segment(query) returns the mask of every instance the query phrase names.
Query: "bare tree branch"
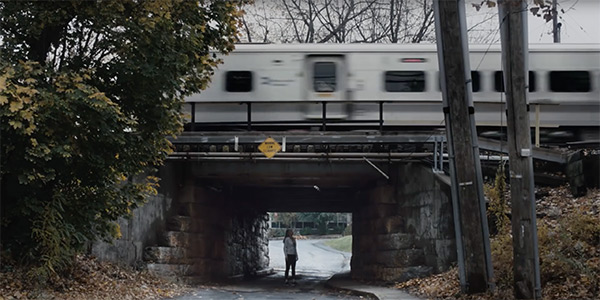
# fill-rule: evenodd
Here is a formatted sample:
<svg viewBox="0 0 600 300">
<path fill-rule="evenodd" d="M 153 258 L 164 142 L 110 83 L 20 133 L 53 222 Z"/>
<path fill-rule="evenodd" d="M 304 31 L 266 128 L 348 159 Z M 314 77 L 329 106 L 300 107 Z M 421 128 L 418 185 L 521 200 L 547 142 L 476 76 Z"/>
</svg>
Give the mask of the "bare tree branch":
<svg viewBox="0 0 600 300">
<path fill-rule="evenodd" d="M 249 43 L 252 43 L 252 35 L 245 17 L 245 15 L 242 19 L 242 23 L 244 28 L 245 34 L 246 32 L 247 39 Z"/>
<path fill-rule="evenodd" d="M 261 40 L 274 42 L 323 43 L 383 43 L 416 43 L 434 40 L 433 24 L 434 18 L 431 0 L 284 0 L 280 1 L 262 0 L 255 0 L 254 4 L 249 4 L 246 8 L 247 15 L 243 20 L 242 29 L 249 42 Z M 488 22 L 493 22 L 493 17 L 487 17 L 483 20 L 478 19 L 469 30 L 474 30 Z"/>
<path fill-rule="evenodd" d="M 422 41 L 424 37 L 424 36 L 433 24 L 434 22 L 433 6 L 428 5 L 427 0 L 423 0 L 423 10 L 425 17 L 422 22 L 422 24 L 418 32 L 413 38 L 411 41 L 413 43 L 418 43 Z"/>
</svg>

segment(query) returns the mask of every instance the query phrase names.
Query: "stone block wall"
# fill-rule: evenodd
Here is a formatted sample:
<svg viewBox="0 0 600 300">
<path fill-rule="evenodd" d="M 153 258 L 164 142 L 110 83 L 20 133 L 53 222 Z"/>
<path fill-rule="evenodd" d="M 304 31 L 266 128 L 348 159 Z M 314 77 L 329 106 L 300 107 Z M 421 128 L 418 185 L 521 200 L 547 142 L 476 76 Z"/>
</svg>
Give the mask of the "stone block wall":
<svg viewBox="0 0 600 300">
<path fill-rule="evenodd" d="M 226 244 L 225 240 L 229 216 L 225 206 L 226 197 L 222 194 L 200 186 L 196 186 L 194 182 L 190 180 L 185 185 L 171 215 L 166 224 L 166 228 L 157 244 L 145 248 L 144 256 L 148 269 L 160 275 L 177 278 L 189 282 L 199 282 L 216 280 L 227 276 L 225 265 L 227 258 Z"/>
<path fill-rule="evenodd" d="M 177 184 L 179 177 L 178 169 L 173 164 L 160 169 L 158 176 L 162 179 L 160 183 L 159 193 L 155 196 L 150 197 L 144 205 L 134 210 L 132 217 L 128 219 L 124 218 L 120 218 L 118 222 L 122 236 L 109 243 L 101 241 L 94 242 L 90 246 L 90 253 L 101 260 L 109 261 L 131 265 L 142 263 L 144 247 L 151 244 L 156 244 L 161 237 L 161 233 L 165 231 L 166 227 L 166 221 L 172 210 L 173 204 L 178 197 L 177 190 Z"/>
<path fill-rule="evenodd" d="M 194 180 L 189 167 L 184 164 L 170 163 L 161 168 L 159 175 L 162 179 L 158 195 L 152 198 L 143 206 L 135 210 L 132 218 L 119 220 L 122 236 L 111 243 L 96 242 L 91 245 L 91 253 L 101 259 L 132 265 L 144 265 L 154 273 L 175 279 L 190 282 L 203 282 L 223 279 L 231 276 L 242 275 L 249 276 L 268 267 L 268 240 L 266 232 L 268 224 L 268 215 L 249 204 L 240 205 L 239 196 L 228 190 L 209 188 L 204 183 Z"/>
<path fill-rule="evenodd" d="M 246 277 L 252 277 L 258 272 L 267 268 L 269 264 L 269 254 L 267 230 L 268 230 L 268 216 L 265 212 L 240 211 L 231 219 L 230 228 L 227 235 L 227 273 L 232 276 L 239 275 Z"/>
<path fill-rule="evenodd" d="M 429 167 L 416 163 L 394 164 L 391 179 L 374 188 L 365 195 L 365 200 L 353 213 L 353 254 L 351 264 L 352 277 L 357 279 L 391 281 L 401 281 L 434 273 L 445 271 L 456 258 L 452 211 L 449 187 L 437 179 Z"/>
<path fill-rule="evenodd" d="M 248 205 L 241 205 L 236 193 L 220 190 L 214 190 L 192 180 L 188 180 L 183 187 L 177 202 L 174 206 L 172 216 L 168 218 L 165 231 L 157 244 L 147 247 L 144 254 L 148 269 L 156 273 L 194 283 L 220 280 L 233 276 L 251 276 L 268 267 L 268 240 L 266 232 L 268 224 L 268 215 Z"/>
</svg>

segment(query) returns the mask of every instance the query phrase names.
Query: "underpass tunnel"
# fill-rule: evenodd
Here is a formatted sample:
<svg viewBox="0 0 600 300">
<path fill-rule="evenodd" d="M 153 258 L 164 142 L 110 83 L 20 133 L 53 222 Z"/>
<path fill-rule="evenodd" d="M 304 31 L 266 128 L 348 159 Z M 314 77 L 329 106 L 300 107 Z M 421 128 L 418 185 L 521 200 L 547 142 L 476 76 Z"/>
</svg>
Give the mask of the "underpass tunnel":
<svg viewBox="0 0 600 300">
<path fill-rule="evenodd" d="M 182 160 L 168 162 L 174 173 L 181 174 L 164 235 L 155 247 L 147 247 L 150 259 L 149 270 L 172 274 L 197 282 L 222 279 L 234 276 L 251 277 L 270 267 L 270 256 L 276 253 L 269 250 L 269 236 L 270 218 L 268 212 L 275 213 L 293 212 L 300 213 L 318 212 L 351 215 L 352 233 L 352 254 L 350 260 L 351 277 L 358 279 L 389 281 L 405 279 L 446 270 L 456 259 L 452 209 L 447 182 L 439 178 L 427 163 L 416 161 L 399 161 L 381 160 L 372 162 L 377 168 L 362 160 L 300 160 L 296 161 L 274 160 L 251 161 L 247 160 Z M 302 271 L 303 254 L 299 253 L 298 271 Z M 275 251 L 283 252 L 281 244 Z"/>
<path fill-rule="evenodd" d="M 386 179 L 368 164 L 361 160 L 349 161 L 285 161 L 279 160 L 257 161 L 235 161 L 204 160 L 196 161 L 170 162 L 182 168 L 187 177 L 186 189 L 193 190 L 183 198 L 192 199 L 196 203 L 205 202 L 203 211 L 211 210 L 213 214 L 205 219 L 220 215 L 219 222 L 204 225 L 222 230 L 217 237 L 214 232 L 211 239 L 224 244 L 221 252 L 226 253 L 212 260 L 212 264 L 220 264 L 214 269 L 221 269 L 220 275 L 224 277 L 233 276 L 251 277 L 265 269 L 270 268 L 269 233 L 269 218 L 267 213 L 294 212 L 300 213 L 315 212 L 351 214 L 359 202 L 364 201 L 368 191 L 378 184 L 385 184 Z M 184 208 L 181 213 L 189 212 L 190 208 Z M 319 272 L 319 268 L 311 268 L 315 272 Z M 349 256 L 345 262 L 349 265 Z"/>
<path fill-rule="evenodd" d="M 256 265 L 249 261 L 244 268 L 250 271 L 245 273 L 251 275 L 259 269 L 273 269 L 278 273 L 274 276 L 282 276 L 285 265 L 283 254 L 283 241 L 282 236 L 287 228 L 293 229 L 296 236 L 300 237 L 310 235 L 333 233 L 341 234 L 338 228 L 343 223 L 344 227 L 352 222 L 351 216 L 358 203 L 364 200 L 366 195 L 365 191 L 376 185 L 380 175 L 376 174 L 372 176 L 353 171 L 362 168 L 361 164 L 353 165 L 349 164 L 340 166 L 340 171 L 348 174 L 333 174 L 329 171 L 337 167 L 325 164 L 315 164 L 311 166 L 294 166 L 293 168 L 281 167 L 288 170 L 294 170 L 294 176 L 283 177 L 281 173 L 262 177 L 255 174 L 248 177 L 254 179 L 242 179 L 239 185 L 231 186 L 231 194 L 235 207 L 245 207 L 242 211 L 258 210 L 267 216 L 266 228 L 261 233 L 259 249 L 267 245 L 268 252 L 256 254 L 261 262 L 267 256 L 268 264 Z M 332 254 L 324 251 L 325 246 L 313 245 L 317 240 L 307 240 L 300 238 L 298 242 L 300 260 L 297 268 L 298 274 L 308 275 L 316 277 L 330 276 L 338 272 L 349 271 L 351 253 L 334 255 L 334 259 L 340 260 L 337 269 L 330 264 L 326 255 Z M 337 217 L 334 222 L 321 224 L 316 220 L 311 221 L 300 219 L 311 214 L 332 215 Z M 300 218 L 289 224 L 284 224 L 276 217 L 291 213 L 295 214 Z M 364 171 L 370 171 L 368 164 Z M 346 264 L 344 269 L 341 264 Z"/>
</svg>

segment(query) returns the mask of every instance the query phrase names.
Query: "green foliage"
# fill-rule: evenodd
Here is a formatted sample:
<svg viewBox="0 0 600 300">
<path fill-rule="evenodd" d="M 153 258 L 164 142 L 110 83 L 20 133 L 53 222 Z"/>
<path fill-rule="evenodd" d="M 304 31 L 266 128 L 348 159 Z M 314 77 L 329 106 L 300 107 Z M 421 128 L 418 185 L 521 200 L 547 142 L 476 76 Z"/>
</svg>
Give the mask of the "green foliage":
<svg viewBox="0 0 600 300">
<path fill-rule="evenodd" d="M 324 244 L 334 249 L 341 251 L 348 252 L 352 253 L 352 236 L 346 236 L 339 238 L 325 241 Z"/>
<path fill-rule="evenodd" d="M 168 0 L 150 1 L 119 0 L 99 1 L 6 1 L 0 2 L 0 52 L 0 109 L 2 209 L 2 248 L 9 254 L 32 266 L 32 275 L 43 281 L 66 268 L 74 256 L 89 240 L 118 238 L 120 231 L 114 220 L 128 215 L 149 196 L 156 193 L 157 178 L 143 175 L 150 173 L 161 164 L 171 149 L 165 137 L 179 133 L 182 127 L 182 99 L 207 87 L 214 69 L 221 61 L 212 51 L 226 53 L 232 50 L 240 10 L 230 1 L 205 2 Z"/>
<path fill-rule="evenodd" d="M 336 226 L 328 228 L 327 233 L 328 234 L 342 234 L 344 232 L 345 228 L 345 226 L 339 225 L 341 226 Z"/>
<path fill-rule="evenodd" d="M 315 228 L 304 227 L 306 228 L 302 228 L 299 230 L 299 234 L 304 236 L 311 235 L 312 235 L 318 232 L 317 231 Z"/>
<path fill-rule="evenodd" d="M 565 288 L 572 297 L 587 299 L 591 295 L 597 295 L 600 290 L 600 260 L 597 255 L 600 244 L 600 223 L 597 215 L 591 209 L 583 206 L 561 217 L 555 222 L 542 219 L 537 219 L 538 231 L 538 239 L 540 266 L 540 274 L 542 286 L 546 292 L 550 294 L 550 298 L 555 298 L 554 293 L 562 293 Z M 491 240 L 492 259 L 496 278 L 499 289 L 511 289 L 513 284 L 513 239 L 509 227 L 508 230 L 502 231 Z"/>
<path fill-rule="evenodd" d="M 505 232 L 509 230 L 510 220 L 507 215 L 509 209 L 506 194 L 506 187 L 505 164 L 506 163 L 502 162 L 498 166 L 493 184 L 484 184 L 484 192 L 488 200 L 488 206 L 487 211 L 488 217 L 492 218 L 495 222 L 495 227 L 498 232 Z"/>
<path fill-rule="evenodd" d="M 318 230 L 318 234 L 328 234 L 327 225 L 328 222 L 334 220 L 334 214 L 330 213 L 322 213 L 321 215 L 320 213 L 316 219 L 315 224 Z"/>
<path fill-rule="evenodd" d="M 284 237 L 286 229 L 276 228 L 271 228 L 269 231 L 269 238 L 278 237 Z"/>
<path fill-rule="evenodd" d="M 514 259 L 512 243 L 512 236 L 509 225 L 507 230 L 500 232 L 493 238 L 492 238 L 490 243 L 491 247 L 491 253 L 496 282 L 500 289 L 511 288 L 513 283 L 513 270 L 512 268 Z"/>
<path fill-rule="evenodd" d="M 348 224 L 350 225 L 347 225 L 344 229 L 342 233 L 343 236 L 352 236 L 352 224 Z"/>
<path fill-rule="evenodd" d="M 542 285 L 566 285 L 567 280 L 576 282 L 585 281 L 585 286 L 597 287 L 600 283 L 600 261 L 594 256 L 600 243 L 600 221 L 597 215 L 590 213 L 585 207 L 581 207 L 552 222 L 542 219 L 537 219 L 538 231 L 538 242 Z M 510 226 L 510 219 L 506 216 L 509 211 L 507 202 L 504 164 L 500 164 L 493 185 L 485 185 L 485 192 L 489 201 L 488 214 L 494 219 L 498 233 L 491 241 L 491 251 L 497 284 L 500 289 L 511 289 L 513 282 L 513 239 Z M 582 291 L 581 297 L 585 298 L 586 293 L 593 293 L 598 291 Z"/>
<path fill-rule="evenodd" d="M 295 213 L 292 212 L 288 213 L 277 213 L 274 219 L 275 221 L 280 222 L 283 224 L 287 227 L 293 226 L 294 223 L 298 221 L 298 217 L 299 217 L 298 213 Z"/>
<path fill-rule="evenodd" d="M 570 277 L 590 283 L 594 288 L 600 286 L 600 262 L 596 253 L 600 244 L 600 220 L 597 215 L 590 214 L 584 208 L 580 208 L 565 215 L 555 227 L 545 226 L 539 226 L 538 235 L 539 243 L 541 278 L 543 283 L 550 282 L 561 282 Z"/>
<path fill-rule="evenodd" d="M 274 222 L 281 222 L 283 227 L 288 228 L 292 228 L 302 235 L 312 235 L 341 234 L 345 231 L 346 227 L 340 224 L 340 226 L 331 227 L 332 223 L 336 221 L 337 213 L 309 212 L 307 213 L 274 213 L 273 218 Z M 314 223 L 314 228 L 306 227 L 296 229 L 295 226 L 301 227 L 298 222 L 309 223 Z M 278 232 L 276 229 L 271 229 L 271 235 L 277 236 Z"/>
</svg>

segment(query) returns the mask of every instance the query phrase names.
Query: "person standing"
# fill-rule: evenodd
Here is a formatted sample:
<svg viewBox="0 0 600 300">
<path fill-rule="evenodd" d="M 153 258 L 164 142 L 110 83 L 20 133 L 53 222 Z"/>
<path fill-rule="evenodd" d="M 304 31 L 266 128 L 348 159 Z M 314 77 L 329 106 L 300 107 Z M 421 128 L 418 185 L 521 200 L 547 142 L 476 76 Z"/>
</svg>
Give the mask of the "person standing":
<svg viewBox="0 0 600 300">
<path fill-rule="evenodd" d="M 296 244 L 296 240 L 293 235 L 293 231 L 287 228 L 285 236 L 283 240 L 284 248 L 284 252 L 286 264 L 285 275 L 285 284 L 289 284 L 288 276 L 290 267 L 291 267 L 291 274 L 292 284 L 296 284 L 295 276 L 295 272 L 296 262 L 298 259 Z"/>
</svg>

